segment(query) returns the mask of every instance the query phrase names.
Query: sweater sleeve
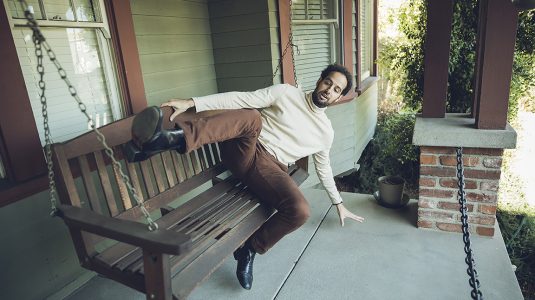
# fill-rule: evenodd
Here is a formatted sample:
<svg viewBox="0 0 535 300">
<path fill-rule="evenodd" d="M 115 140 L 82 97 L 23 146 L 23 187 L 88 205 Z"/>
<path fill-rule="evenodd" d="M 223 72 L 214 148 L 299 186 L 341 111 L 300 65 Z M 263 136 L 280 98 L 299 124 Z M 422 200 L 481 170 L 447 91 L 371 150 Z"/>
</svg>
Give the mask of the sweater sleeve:
<svg viewBox="0 0 535 300">
<path fill-rule="evenodd" d="M 328 194 L 330 199 L 333 204 L 339 204 L 343 201 L 336 187 L 335 183 L 334 178 L 330 164 L 329 153 L 329 149 L 313 154 L 313 158 L 317 174 L 321 182 Z"/>
<path fill-rule="evenodd" d="M 250 108 L 263 108 L 271 106 L 278 99 L 285 94 L 288 86 L 284 84 L 278 84 L 276 85 L 250 92 L 229 92 L 216 94 L 200 97 L 194 97 L 192 98 L 195 104 L 196 110 L 198 112 L 209 110 L 231 109 Z"/>
</svg>

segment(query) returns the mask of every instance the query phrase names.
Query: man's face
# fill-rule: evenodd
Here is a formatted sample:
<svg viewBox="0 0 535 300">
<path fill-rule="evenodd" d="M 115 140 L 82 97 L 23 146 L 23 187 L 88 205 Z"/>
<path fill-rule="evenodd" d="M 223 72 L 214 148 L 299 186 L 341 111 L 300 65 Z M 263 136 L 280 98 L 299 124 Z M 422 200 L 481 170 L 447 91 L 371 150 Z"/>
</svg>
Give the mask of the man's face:
<svg viewBox="0 0 535 300">
<path fill-rule="evenodd" d="M 326 77 L 322 79 L 320 78 L 317 83 L 316 88 L 312 94 L 312 98 L 313 102 L 317 107 L 322 108 L 326 107 L 337 101 L 342 98 L 342 93 L 343 89 L 347 86 L 347 80 L 344 74 L 337 72 L 330 72 Z"/>
</svg>

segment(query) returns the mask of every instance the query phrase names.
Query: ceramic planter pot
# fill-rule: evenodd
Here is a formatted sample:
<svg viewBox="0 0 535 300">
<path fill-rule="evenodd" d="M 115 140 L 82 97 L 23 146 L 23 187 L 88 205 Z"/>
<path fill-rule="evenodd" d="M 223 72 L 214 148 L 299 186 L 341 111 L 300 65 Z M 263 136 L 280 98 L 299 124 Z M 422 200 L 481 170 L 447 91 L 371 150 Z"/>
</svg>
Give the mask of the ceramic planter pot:
<svg viewBox="0 0 535 300">
<path fill-rule="evenodd" d="M 383 176 L 378 179 L 379 190 L 376 197 L 380 204 L 389 207 L 397 208 L 403 206 L 407 203 L 408 197 L 404 197 L 403 193 L 404 187 L 405 182 L 403 178 L 399 176 Z"/>
</svg>

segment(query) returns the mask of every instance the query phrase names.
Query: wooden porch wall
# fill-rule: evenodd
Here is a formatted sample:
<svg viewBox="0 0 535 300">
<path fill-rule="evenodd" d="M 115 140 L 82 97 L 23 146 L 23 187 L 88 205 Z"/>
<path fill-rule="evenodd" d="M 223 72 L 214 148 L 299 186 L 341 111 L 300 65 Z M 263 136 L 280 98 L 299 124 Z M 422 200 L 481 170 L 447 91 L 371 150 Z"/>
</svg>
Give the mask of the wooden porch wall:
<svg viewBox="0 0 535 300">
<path fill-rule="evenodd" d="M 272 74 L 277 62 L 273 59 L 274 53 L 278 53 L 279 41 L 278 32 L 276 0 L 255 1 L 245 0 L 213 0 L 208 3 L 212 36 L 215 67 L 219 92 L 236 91 L 249 91 L 268 86 L 272 84 Z M 279 75 L 274 82 L 279 83 Z"/>
<path fill-rule="evenodd" d="M 331 121 L 335 134 L 330 154 L 331 164 L 334 176 L 340 174 L 354 168 L 364 149 L 373 136 L 377 119 L 377 92 L 378 94 L 377 84 L 374 84 L 355 100 L 342 104 L 331 107 L 326 111 L 327 115 Z M 309 187 L 318 184 L 319 180 L 315 171 L 313 160 L 309 159 L 308 171 L 310 176 L 301 187 Z"/>
<path fill-rule="evenodd" d="M 197 1 L 170 1 L 162 0 L 144 1 L 130 0 L 132 9 L 132 15 L 139 53 L 148 105 L 157 105 L 171 98 L 186 98 L 211 94 L 218 92 L 217 86 L 210 26 L 210 19 L 207 0 Z"/>
</svg>

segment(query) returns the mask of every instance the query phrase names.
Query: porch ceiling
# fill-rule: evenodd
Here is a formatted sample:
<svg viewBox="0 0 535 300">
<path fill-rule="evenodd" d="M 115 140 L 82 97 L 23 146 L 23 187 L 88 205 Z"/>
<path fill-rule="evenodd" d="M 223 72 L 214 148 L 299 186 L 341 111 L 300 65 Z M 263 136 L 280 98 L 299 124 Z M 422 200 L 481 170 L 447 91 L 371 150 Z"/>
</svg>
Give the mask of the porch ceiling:
<svg viewBox="0 0 535 300">
<path fill-rule="evenodd" d="M 416 228 L 417 203 L 412 199 L 407 207 L 397 210 L 388 209 L 378 206 L 370 195 L 342 193 L 346 207 L 367 219 L 363 224 L 347 221 L 345 228 L 340 228 L 335 210 L 330 206 L 326 192 L 305 188 L 304 192 L 311 205 L 312 215 L 305 226 L 284 239 L 266 255 L 256 257 L 253 289 L 245 292 L 235 280 L 235 262 L 231 257 L 205 282 L 193 292 L 189 299 L 433 299 L 468 299 L 470 290 L 468 285 L 461 234 L 430 231 Z M 484 296 L 489 299 L 523 299 L 497 225 L 495 238 L 472 236 L 475 257 Z M 144 295 L 108 280 L 100 278 L 94 278 L 68 299 L 115 299 L 119 298 L 144 299 Z"/>
</svg>

